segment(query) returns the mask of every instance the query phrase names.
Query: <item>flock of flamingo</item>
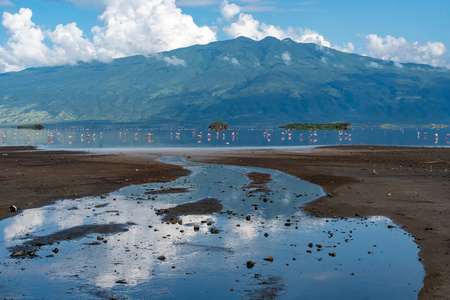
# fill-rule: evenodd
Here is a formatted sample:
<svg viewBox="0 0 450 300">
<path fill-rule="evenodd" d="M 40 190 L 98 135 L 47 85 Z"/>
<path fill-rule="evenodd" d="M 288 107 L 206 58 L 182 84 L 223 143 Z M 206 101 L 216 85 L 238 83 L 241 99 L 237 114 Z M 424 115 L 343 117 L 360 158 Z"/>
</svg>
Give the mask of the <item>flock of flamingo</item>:
<svg viewBox="0 0 450 300">
<path fill-rule="evenodd" d="M 52 144 L 56 141 L 60 144 L 66 143 L 71 146 L 74 142 L 88 143 L 95 142 L 98 138 L 99 142 L 103 139 L 103 132 L 99 131 L 93 132 L 88 129 L 68 130 L 62 130 L 70 133 L 65 133 L 50 131 L 36 131 L 24 129 L 20 130 L 14 129 L 4 128 L 2 132 L 2 145 L 47 144 Z M 315 130 L 305 131 L 292 131 L 268 129 L 262 131 L 263 139 L 269 144 L 274 138 L 278 139 L 282 142 L 286 140 L 296 140 L 302 143 L 306 142 L 313 145 L 317 143 L 320 135 L 326 139 L 328 131 Z M 199 144 L 203 142 L 211 142 L 212 140 L 221 141 L 226 145 L 234 142 L 239 139 L 239 131 L 212 131 L 208 130 L 205 132 L 193 129 L 189 130 L 191 134 L 190 138 L 192 142 Z M 143 137 L 146 143 L 151 143 L 155 141 L 155 133 L 148 132 L 143 133 L 141 128 L 134 132 L 127 130 L 121 130 L 117 133 L 120 141 L 123 143 L 131 138 L 135 141 L 139 141 Z M 157 135 L 160 140 L 167 141 L 168 137 L 171 141 L 176 140 L 180 140 L 182 135 L 182 130 L 175 131 L 171 130 L 160 130 Z M 344 131 L 337 131 L 337 142 L 352 142 L 352 133 Z M 428 133 L 425 131 L 421 132 L 417 129 L 417 139 L 428 140 Z M 434 144 L 439 144 L 439 134 L 434 132 Z M 450 132 L 444 136 L 446 144 L 450 144 Z M 259 130 L 250 129 L 252 136 Z M 114 134 L 114 130 L 107 135 Z M 404 135 L 404 129 L 400 132 Z"/>
</svg>

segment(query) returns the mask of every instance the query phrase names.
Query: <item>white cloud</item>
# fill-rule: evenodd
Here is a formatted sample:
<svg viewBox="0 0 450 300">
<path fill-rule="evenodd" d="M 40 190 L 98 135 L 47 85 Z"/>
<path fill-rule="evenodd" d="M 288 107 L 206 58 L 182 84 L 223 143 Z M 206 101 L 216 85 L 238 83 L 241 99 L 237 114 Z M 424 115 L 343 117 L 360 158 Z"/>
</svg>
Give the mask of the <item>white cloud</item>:
<svg viewBox="0 0 450 300">
<path fill-rule="evenodd" d="M 315 31 L 308 29 L 302 29 L 300 28 L 296 29 L 289 27 L 285 30 L 273 25 L 268 25 L 255 20 L 251 14 L 240 13 L 236 22 L 230 24 L 222 29 L 226 34 L 232 38 L 235 38 L 241 36 L 247 37 L 256 40 L 261 40 L 269 36 L 277 38 L 281 40 L 288 38 L 300 43 L 314 43 L 321 46 L 330 47 L 330 43 L 321 35 Z"/>
<path fill-rule="evenodd" d="M 240 7 L 233 3 L 231 4 L 226 0 L 225 0 L 221 3 L 220 8 L 220 10 L 221 14 L 225 20 L 229 21 L 236 15 L 240 13 L 241 9 Z"/>
<path fill-rule="evenodd" d="M 151 1 L 143 0 L 114 0 L 109 2 L 105 11 L 99 18 L 105 25 L 102 27 L 96 27 L 93 29 L 94 35 L 94 43 L 104 49 L 113 58 L 138 54 L 153 53 L 160 52 L 193 45 L 194 44 L 205 44 L 216 40 L 216 33 L 207 26 L 200 27 L 195 24 L 191 16 L 183 14 L 180 9 L 176 7 L 175 0 L 155 0 Z"/>
<path fill-rule="evenodd" d="M 141 54 L 145 55 L 198 44 L 205 44 L 216 40 L 216 33 L 209 27 L 205 26 L 201 27 L 196 25 L 191 16 L 183 14 L 180 9 L 176 7 L 175 0 L 113 0 L 107 1 L 97 0 L 89 3 L 96 4 L 106 3 L 106 9 L 99 18 L 103 22 L 103 26 L 97 26 L 92 29 L 93 35 L 92 41 L 85 37 L 75 23 L 56 26 L 55 30 L 43 30 L 31 21 L 32 10 L 23 8 L 16 15 L 4 11 L 2 24 L 11 35 L 4 46 L 0 46 L 0 72 L 15 71 L 32 66 L 46 66 L 64 64 L 73 64 L 80 61 L 103 60 Z M 166 62 L 173 65 L 183 65 L 183 61 L 172 58 L 168 58 Z M 87 0 L 62 0 L 79 5 L 87 5 Z"/>
<path fill-rule="evenodd" d="M 350 42 L 347 42 L 349 43 L 343 45 L 342 47 L 337 45 L 333 46 L 332 48 L 339 51 L 347 53 L 353 53 L 354 49 L 354 45 Z"/>
<path fill-rule="evenodd" d="M 290 52 L 285 51 L 287 52 L 285 52 L 282 54 L 282 58 L 286 65 L 289 65 L 291 61 L 291 57 L 289 53 Z"/>
<path fill-rule="evenodd" d="M 369 62 L 371 63 L 367 64 L 367 67 L 370 68 L 381 69 L 382 67 L 379 63 L 373 62 Z"/>
<path fill-rule="evenodd" d="M 234 57 L 223 56 L 225 57 L 221 58 L 225 61 L 227 61 L 231 63 L 232 64 L 236 65 L 240 65 L 239 61 Z"/>
<path fill-rule="evenodd" d="M 390 60 L 399 63 L 414 62 L 412 63 L 428 64 L 434 66 L 450 67 L 450 60 L 445 56 L 446 48 L 442 42 L 431 42 L 429 41 L 425 43 L 414 41 L 407 41 L 404 37 L 396 38 L 389 35 L 383 38 L 374 34 L 366 35 L 367 43 L 368 55 L 385 60 Z"/>
<path fill-rule="evenodd" d="M 14 6 L 14 5 L 11 1 L 7 0 L 0 0 L 0 6 Z"/>
<path fill-rule="evenodd" d="M 161 54 L 154 54 L 152 56 L 161 61 L 161 60 L 165 62 L 168 66 L 172 65 L 173 66 L 179 66 L 186 67 L 187 65 L 186 61 L 175 56 L 168 57 Z"/>
</svg>

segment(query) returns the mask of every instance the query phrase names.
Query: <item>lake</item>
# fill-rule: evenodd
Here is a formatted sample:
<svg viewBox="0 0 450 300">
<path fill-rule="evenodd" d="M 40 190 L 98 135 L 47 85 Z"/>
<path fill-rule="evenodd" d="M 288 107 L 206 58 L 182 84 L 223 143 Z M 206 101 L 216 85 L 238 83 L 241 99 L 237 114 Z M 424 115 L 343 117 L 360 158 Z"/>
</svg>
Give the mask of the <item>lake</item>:
<svg viewBox="0 0 450 300">
<path fill-rule="evenodd" d="M 32 145 L 56 149 L 93 148 L 157 148 L 174 147 L 178 148 L 185 147 L 281 147 L 327 145 L 386 145 L 409 146 L 450 146 L 450 129 L 446 128 L 441 129 L 419 128 L 391 129 L 373 128 L 357 128 L 347 131 L 306 130 L 302 131 L 274 129 L 237 129 L 220 132 L 212 131 L 205 129 L 152 129 L 148 128 L 126 129 L 91 129 L 87 128 L 79 129 L 50 128 L 41 131 L 7 128 L 0 128 L 0 141 L 2 145 L 7 146 Z"/>
</svg>

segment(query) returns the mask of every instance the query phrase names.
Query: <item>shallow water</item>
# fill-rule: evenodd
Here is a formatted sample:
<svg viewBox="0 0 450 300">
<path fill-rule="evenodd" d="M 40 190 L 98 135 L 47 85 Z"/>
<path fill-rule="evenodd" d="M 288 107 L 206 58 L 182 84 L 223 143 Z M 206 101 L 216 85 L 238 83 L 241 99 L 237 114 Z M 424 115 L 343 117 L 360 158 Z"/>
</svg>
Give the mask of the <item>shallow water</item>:
<svg viewBox="0 0 450 300">
<path fill-rule="evenodd" d="M 171 183 L 160 183 L 131 186 L 110 194 L 106 198 L 96 197 L 58 201 L 53 205 L 37 209 L 26 210 L 19 215 L 0 222 L 0 295 L 17 299 L 68 299 L 72 298 L 95 299 L 189 298 L 208 299 L 400 299 L 415 299 L 423 284 L 424 270 L 418 259 L 418 249 L 411 236 L 384 217 L 373 217 L 366 219 L 323 219 L 308 217 L 301 211 L 301 205 L 324 194 L 320 187 L 275 170 L 242 167 L 187 163 L 180 158 L 166 157 L 165 161 L 186 166 L 192 173 Z M 222 213 L 180 216 L 181 224 L 166 224 L 155 211 L 188 202 L 194 202 L 208 197 L 220 200 L 223 206 Z M 248 187 L 251 183 L 246 174 L 252 172 L 271 174 L 271 181 L 266 184 L 267 190 L 260 191 L 258 186 Z M 37 241 L 45 241 L 45 245 L 32 247 L 38 257 L 10 258 L 11 253 Z M 105 234 L 96 226 L 79 226 L 118 224 Z M 180 188 L 180 193 L 151 193 L 171 188 Z M 251 269 L 247 267 L 248 260 L 255 263 Z M 218 234 L 211 233 L 211 228 L 221 230 Z M 199 225 L 199 231 L 194 231 L 194 225 Z M 273 256 L 273 262 L 263 259 Z M 48 245 L 48 239 L 52 239 L 54 244 Z M 96 240 L 101 234 L 105 240 Z M 165 260 L 157 259 L 164 255 Z"/>
<path fill-rule="evenodd" d="M 372 145 L 421 146 L 450 146 L 450 129 L 446 128 L 440 129 L 419 128 L 393 129 L 367 128 L 358 128 L 348 131 L 302 130 L 304 131 L 273 129 L 262 130 L 252 129 L 230 130 L 222 132 L 195 129 L 183 130 L 176 129 L 170 130 L 146 129 L 111 129 L 107 130 L 91 129 L 77 129 L 51 128 L 41 131 L 7 128 L 0 128 L 0 145 L 9 146 L 30 145 L 61 149 L 86 148 L 154 148 L 171 147 L 175 148 L 188 147 L 277 147 L 295 146 L 328 145 Z"/>
</svg>

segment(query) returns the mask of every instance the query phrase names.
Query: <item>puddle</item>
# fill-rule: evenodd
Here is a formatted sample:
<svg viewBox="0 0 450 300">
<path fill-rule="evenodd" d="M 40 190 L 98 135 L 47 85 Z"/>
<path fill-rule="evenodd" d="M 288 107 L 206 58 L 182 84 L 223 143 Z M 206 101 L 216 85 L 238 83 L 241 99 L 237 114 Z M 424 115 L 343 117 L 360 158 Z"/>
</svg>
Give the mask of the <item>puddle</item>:
<svg viewBox="0 0 450 300">
<path fill-rule="evenodd" d="M 68 299 L 81 297 L 91 299 L 193 298 L 202 299 L 367 299 L 391 298 L 415 299 L 423 284 L 424 269 L 418 258 L 418 249 L 411 236 L 384 217 L 373 217 L 366 219 L 319 219 L 306 216 L 301 209 L 302 204 L 324 194 L 320 187 L 275 170 L 214 165 L 190 164 L 180 158 L 166 157 L 163 161 L 183 165 L 192 171 L 190 175 L 173 182 L 131 186 L 110 194 L 104 199 L 97 197 L 58 201 L 53 205 L 38 209 L 30 209 L 17 216 L 0 222 L 0 293 L 3 297 L 18 299 Z M 34 255 L 11 257 L 13 251 L 32 251 Z"/>
</svg>

